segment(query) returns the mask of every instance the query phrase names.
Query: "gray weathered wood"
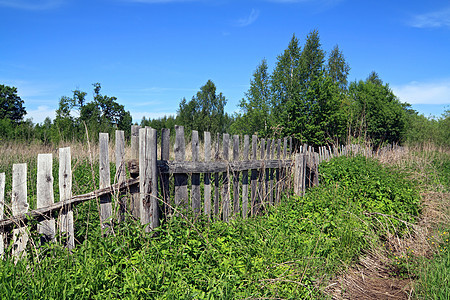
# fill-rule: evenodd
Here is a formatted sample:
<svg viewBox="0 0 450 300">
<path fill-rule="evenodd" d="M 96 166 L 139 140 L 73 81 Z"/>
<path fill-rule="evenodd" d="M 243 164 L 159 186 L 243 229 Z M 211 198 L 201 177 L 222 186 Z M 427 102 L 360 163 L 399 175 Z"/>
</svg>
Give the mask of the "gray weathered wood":
<svg viewBox="0 0 450 300">
<path fill-rule="evenodd" d="M 187 182 L 188 178 L 187 174 L 181 174 L 174 174 L 175 188 L 175 196 L 174 194 L 175 204 L 176 208 L 185 210 L 188 209 L 188 189 Z M 185 144 L 184 127 L 182 126 L 175 125 L 176 138 L 174 147 L 175 159 L 178 162 L 185 161 Z"/>
<path fill-rule="evenodd" d="M 276 167 L 275 180 L 276 181 L 275 188 L 275 192 L 276 196 L 275 201 L 276 203 L 280 203 L 281 199 L 281 186 L 280 188 L 281 180 L 281 162 L 277 168 Z M 281 158 L 281 139 L 278 139 L 277 142 L 277 159 L 280 160 Z"/>
<path fill-rule="evenodd" d="M 159 221 L 157 199 L 157 169 L 156 165 L 157 155 L 157 137 L 156 130 L 147 126 L 146 128 L 140 129 L 140 159 L 139 163 L 140 179 L 140 193 L 141 197 L 140 206 L 140 221 L 142 225 L 147 225 L 144 230 L 148 232 L 159 225 Z"/>
<path fill-rule="evenodd" d="M 13 216 L 16 216 L 24 214 L 28 211 L 29 206 L 27 202 L 27 164 L 13 164 L 12 193 L 12 212 Z M 13 241 L 12 254 L 17 259 L 27 254 L 23 251 L 25 251 L 28 240 L 28 232 L 27 227 L 22 225 L 19 223 L 17 228 L 13 229 Z"/>
<path fill-rule="evenodd" d="M 137 177 L 136 179 L 132 178 L 125 181 L 122 185 L 114 184 L 111 186 L 101 189 L 85 194 L 73 196 L 68 200 L 64 201 L 60 201 L 53 204 L 44 208 L 32 210 L 32 211 L 17 215 L 8 219 L 0 220 L 0 232 L 7 232 L 10 227 L 16 224 L 27 224 L 29 219 L 36 219 L 37 221 L 41 221 L 47 219 L 50 215 L 78 204 L 84 202 L 98 198 L 104 195 L 111 194 L 118 190 L 125 190 L 129 189 L 132 185 L 139 185 L 140 180 Z"/>
<path fill-rule="evenodd" d="M 273 168 L 267 168 L 266 175 L 266 180 L 268 180 L 268 186 L 267 191 L 269 203 L 271 205 L 275 204 L 274 203 L 274 199 L 273 195 L 274 190 L 273 183 Z M 268 142 L 268 149 L 267 151 L 268 159 L 271 160 L 274 158 L 274 152 L 275 144 L 274 146 L 275 141 L 273 139 L 269 139 Z"/>
<path fill-rule="evenodd" d="M 52 167 L 53 161 L 53 157 L 51 153 L 49 154 L 38 154 L 37 165 L 37 189 L 36 194 L 37 200 L 37 208 L 45 207 L 54 204 L 53 183 Z M 41 235 L 40 240 L 41 243 L 50 242 L 48 241 L 55 242 L 55 221 L 53 217 L 51 217 L 47 220 L 41 221 L 37 226 L 37 232 Z"/>
<path fill-rule="evenodd" d="M 252 168 L 251 171 L 251 212 L 252 216 L 257 214 L 258 208 L 258 195 L 257 188 L 258 172 L 257 168 Z M 257 161 L 257 137 L 256 135 L 252 135 L 252 157 L 253 161 Z"/>
<path fill-rule="evenodd" d="M 199 215 L 201 211 L 201 204 L 200 181 L 200 173 L 192 173 L 191 180 L 191 203 L 194 214 Z M 191 150 L 192 148 L 192 161 L 197 162 L 199 158 L 199 138 L 198 131 L 193 130 L 192 133 Z"/>
<path fill-rule="evenodd" d="M 59 200 L 62 205 L 72 199 L 72 182 L 71 159 L 71 150 L 69 146 L 65 148 L 59 148 L 59 190 L 60 198 Z M 74 248 L 75 245 L 74 240 L 74 223 L 73 212 L 70 204 L 65 207 L 62 207 L 61 212 L 59 216 L 59 231 L 62 235 L 62 239 L 69 250 Z"/>
<path fill-rule="evenodd" d="M 233 171 L 233 215 L 236 216 L 239 214 L 240 210 L 240 205 L 239 184 L 239 171 Z M 234 135 L 233 138 L 233 161 L 238 161 L 239 159 L 239 135 Z"/>
<path fill-rule="evenodd" d="M 243 218 L 247 218 L 248 212 L 248 170 L 243 170 L 242 173 L 242 216 Z M 244 161 L 248 161 L 249 157 L 249 136 L 245 134 L 244 139 L 244 146 L 243 159 Z"/>
<path fill-rule="evenodd" d="M 111 185 L 110 174 L 109 153 L 109 149 L 108 145 L 109 141 L 109 133 L 99 133 L 99 188 L 103 188 L 107 187 Z M 108 234 L 112 228 L 112 210 L 111 195 L 105 195 L 100 198 L 100 218 L 102 230 L 104 234 Z"/>
<path fill-rule="evenodd" d="M 204 214 L 210 218 L 211 214 L 211 177 L 210 173 L 205 173 L 204 176 Z M 205 162 L 207 163 L 211 161 L 211 136 L 210 132 L 204 132 L 204 152 Z"/>
<path fill-rule="evenodd" d="M 131 200 L 131 212 L 133 216 L 136 220 L 140 218 L 140 213 L 139 209 L 140 205 L 140 200 L 139 185 L 135 185 L 130 188 Z M 131 130 L 131 159 L 135 159 L 135 160 L 139 161 L 139 134 L 140 126 L 136 125 L 132 125 Z M 130 175 L 133 177 L 133 174 Z"/>
<path fill-rule="evenodd" d="M 151 176 L 150 180 L 151 184 L 150 213 L 151 230 L 152 230 L 160 226 L 160 217 L 159 212 L 160 212 L 158 196 L 158 179 L 157 156 L 157 130 L 152 128 L 148 128 L 147 133 L 149 137 L 150 146 L 149 148 L 150 176 Z"/>
<path fill-rule="evenodd" d="M 220 208 L 219 199 L 220 195 L 219 190 L 219 173 L 216 172 L 214 175 L 215 194 L 214 197 L 214 214 L 217 218 L 219 215 Z M 217 162 L 220 158 L 219 150 L 220 146 L 220 135 L 218 132 L 217 134 L 215 146 L 215 161 Z"/>
<path fill-rule="evenodd" d="M 265 165 L 263 165 L 260 170 L 259 173 L 258 184 L 259 188 L 258 189 L 258 200 L 259 204 L 263 207 L 267 206 L 266 205 L 267 200 L 266 196 L 265 177 Z M 262 162 L 266 159 L 265 154 L 265 140 L 266 139 L 262 138 L 260 144 L 260 158 Z"/>
<path fill-rule="evenodd" d="M 5 173 L 0 173 L 0 219 L 1 221 L 4 217 L 4 207 L 5 183 Z M 5 243 L 4 245 L 5 240 L 4 239 L 5 237 L 3 233 L 0 233 L 0 259 L 3 255 L 4 253 Z"/>
<path fill-rule="evenodd" d="M 238 171 L 238 172 L 251 169 L 271 168 L 284 167 L 290 166 L 291 160 L 276 160 L 258 160 L 230 162 L 223 161 L 209 162 L 195 162 L 187 161 L 183 162 L 171 161 L 158 161 L 159 172 L 172 174 L 189 173 L 211 173 L 215 172 Z"/>
<path fill-rule="evenodd" d="M 302 170 L 301 166 L 303 166 L 303 155 L 299 153 L 295 155 L 294 162 L 294 194 L 298 196 L 302 196 L 302 186 L 301 182 L 302 178 Z"/>
<path fill-rule="evenodd" d="M 223 172 L 222 198 L 223 212 L 223 220 L 228 223 L 230 212 L 230 202 L 229 187 L 228 170 L 225 172 Z M 227 163 L 229 159 L 229 134 L 223 134 L 223 158 Z"/>
<path fill-rule="evenodd" d="M 116 165 L 115 182 L 120 183 L 126 181 L 125 155 L 125 144 L 124 131 L 120 130 L 115 130 L 115 154 L 116 162 L 115 160 Z M 118 192 L 115 196 L 116 201 L 119 205 L 119 213 L 118 220 L 123 222 L 127 207 L 126 198 L 121 196 Z"/>
<path fill-rule="evenodd" d="M 172 211 L 173 204 L 170 200 L 170 190 L 169 186 L 170 180 L 169 174 L 164 173 L 166 174 L 160 173 L 161 183 L 161 196 L 163 203 L 163 212 L 166 217 L 171 216 L 173 212 Z M 170 129 L 163 128 L 161 132 L 161 160 L 166 160 L 167 162 L 170 158 Z"/>
</svg>

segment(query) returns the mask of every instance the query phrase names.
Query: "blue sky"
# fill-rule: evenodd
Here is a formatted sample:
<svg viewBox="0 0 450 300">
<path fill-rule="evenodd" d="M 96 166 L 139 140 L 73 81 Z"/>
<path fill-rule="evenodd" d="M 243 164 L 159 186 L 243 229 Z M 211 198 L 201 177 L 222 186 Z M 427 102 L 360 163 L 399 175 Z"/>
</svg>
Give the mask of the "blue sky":
<svg viewBox="0 0 450 300">
<path fill-rule="evenodd" d="M 389 84 L 401 101 L 411 103 L 413 108 L 426 115 L 440 116 L 450 105 L 450 1 L 405 1 L 295 0 L 252 0 L 247 1 L 215 0 L 0 0 L 0 83 L 17 87 L 30 117 L 36 122 L 42 122 L 47 115 L 53 118 L 61 96 L 71 96 L 73 89 L 85 90 L 92 99 L 93 83 L 101 82 L 103 94 L 116 97 L 132 114 L 134 121 L 140 121 L 143 116 L 152 118 L 175 113 L 182 98 L 190 99 L 210 78 L 228 100 L 226 110 L 231 113 L 237 110 L 237 104 L 249 87 L 250 80 L 257 65 L 266 57 L 270 70 L 274 67 L 277 57 L 287 46 L 294 33 L 303 44 L 308 33 L 316 28 L 319 32 L 323 48 L 328 54 L 337 43 L 351 66 L 349 81 L 365 79 L 372 70 L 376 71 L 384 82 Z"/>
</svg>

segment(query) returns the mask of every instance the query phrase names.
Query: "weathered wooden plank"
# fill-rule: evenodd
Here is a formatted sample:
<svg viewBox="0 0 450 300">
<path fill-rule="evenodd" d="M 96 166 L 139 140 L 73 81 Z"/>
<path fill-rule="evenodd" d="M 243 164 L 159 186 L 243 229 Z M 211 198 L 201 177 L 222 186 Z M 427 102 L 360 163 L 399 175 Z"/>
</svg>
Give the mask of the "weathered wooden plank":
<svg viewBox="0 0 450 300">
<path fill-rule="evenodd" d="M 163 203 L 163 208 L 162 210 L 165 217 L 171 216 L 173 212 L 172 210 L 173 204 L 170 200 L 170 190 L 169 186 L 170 180 L 169 174 L 165 173 L 160 173 L 161 183 L 161 196 Z M 161 132 L 161 160 L 170 160 L 170 129 L 163 128 Z"/>
<path fill-rule="evenodd" d="M 180 173 L 174 175 L 175 187 L 175 205 L 177 209 L 181 209 L 186 210 L 188 209 L 188 188 L 187 184 L 188 178 L 187 174 Z M 174 148 L 175 157 L 175 161 L 180 162 L 185 162 L 185 144 L 184 127 L 182 126 L 175 125 L 176 138 Z"/>
<path fill-rule="evenodd" d="M 267 172 L 266 176 L 268 181 L 268 191 L 267 191 L 269 203 L 272 206 L 274 203 L 274 188 L 273 181 L 274 173 L 273 168 L 267 168 Z M 275 142 L 273 139 L 269 139 L 271 140 L 268 140 L 268 159 L 271 160 L 274 158 L 274 154 Z"/>
<path fill-rule="evenodd" d="M 130 187 L 131 201 L 131 213 L 135 219 L 140 219 L 140 210 L 139 212 L 140 204 L 140 200 L 139 185 L 135 185 Z M 136 125 L 132 125 L 131 130 L 131 159 L 139 161 L 139 134 L 140 126 Z M 138 175 L 130 173 L 131 177 L 134 178 Z"/>
<path fill-rule="evenodd" d="M 251 212 L 252 216 L 257 214 L 258 208 L 258 195 L 257 188 L 258 172 L 257 168 L 251 168 Z M 253 161 L 257 161 L 257 137 L 256 135 L 252 135 L 252 157 Z"/>
<path fill-rule="evenodd" d="M 85 194 L 73 196 L 67 200 L 57 202 L 50 206 L 44 208 L 32 210 L 32 211 L 17 215 L 7 219 L 0 220 L 0 232 L 6 232 L 11 227 L 17 224 L 27 224 L 29 219 L 36 219 L 37 221 L 41 221 L 49 218 L 49 214 L 50 215 L 78 204 L 87 201 L 95 199 L 105 195 L 113 193 L 118 190 L 125 190 L 129 189 L 132 185 L 139 185 L 140 180 L 137 177 L 136 179 L 132 178 L 127 180 L 121 185 L 117 184 Z"/>
<path fill-rule="evenodd" d="M 53 157 L 51 153 L 49 154 L 38 154 L 37 165 L 37 189 L 36 193 L 37 199 L 37 208 L 40 208 L 48 206 L 54 203 L 53 184 L 52 166 L 53 162 Z M 37 226 L 37 232 L 41 235 L 40 240 L 41 243 L 51 242 L 55 242 L 55 221 L 53 217 L 51 217 L 47 220 L 41 221 Z"/>
<path fill-rule="evenodd" d="M 259 188 L 258 189 L 258 203 L 263 206 L 259 208 L 260 209 L 266 206 L 267 199 L 266 198 L 266 194 L 265 179 L 264 181 L 265 175 L 265 165 L 263 164 L 260 169 L 259 173 L 258 184 Z M 266 139 L 262 138 L 260 144 L 260 157 L 261 161 L 265 161 L 265 140 Z"/>
<path fill-rule="evenodd" d="M 27 202 L 27 164 L 14 164 L 13 167 L 12 190 L 12 212 L 13 216 L 16 216 L 27 213 L 29 206 Z M 13 240 L 12 255 L 16 257 L 16 259 L 26 255 L 25 249 L 29 238 L 28 233 L 27 227 L 19 224 L 18 228 L 13 230 Z"/>
<path fill-rule="evenodd" d="M 276 167 L 275 180 L 276 181 L 275 188 L 276 197 L 275 201 L 276 203 L 280 203 L 281 201 L 281 185 L 280 187 L 281 181 L 281 162 L 277 168 Z M 277 159 L 280 160 L 281 158 L 281 139 L 278 139 L 277 142 Z"/>
<path fill-rule="evenodd" d="M 223 178 L 222 193 L 223 216 L 223 220 L 226 222 L 230 221 L 229 220 L 230 210 L 230 201 L 229 188 L 228 169 L 225 173 L 224 171 L 222 177 Z M 229 134 L 223 134 L 223 158 L 227 163 L 229 159 Z"/>
<path fill-rule="evenodd" d="M 115 182 L 121 183 L 126 180 L 125 156 L 125 144 L 124 131 L 120 130 L 115 130 L 115 156 L 116 162 L 115 160 L 116 165 Z M 116 201 L 119 205 L 119 209 L 118 214 L 119 212 L 118 220 L 123 222 L 127 208 L 126 198 L 121 196 L 118 192 L 115 196 Z"/>
<path fill-rule="evenodd" d="M 214 175 L 215 194 L 214 199 L 214 214 L 217 218 L 219 215 L 220 208 L 219 199 L 220 195 L 219 190 L 219 173 L 216 172 Z M 217 162 L 220 158 L 220 150 L 219 152 L 220 144 L 220 135 L 218 132 L 217 134 L 215 146 L 215 161 Z"/>
<path fill-rule="evenodd" d="M 211 177 L 210 173 L 205 173 L 204 176 L 204 214 L 210 218 L 211 214 Z M 205 163 L 206 163 L 210 162 L 211 158 L 211 136 L 210 132 L 204 132 L 204 151 Z"/>
<path fill-rule="evenodd" d="M 294 164 L 294 194 L 298 196 L 302 196 L 302 183 L 301 185 L 302 177 L 302 173 L 303 159 L 303 155 L 299 153 L 295 155 Z"/>
<path fill-rule="evenodd" d="M 248 212 L 248 171 L 247 169 L 242 171 L 242 216 L 243 218 L 247 218 Z M 248 161 L 249 157 L 249 136 L 245 134 L 244 139 L 244 146 L 243 159 L 244 161 Z"/>
<path fill-rule="evenodd" d="M 239 214 L 240 209 L 240 205 L 239 184 L 239 171 L 233 171 L 233 215 L 236 216 Z M 239 135 L 234 135 L 233 138 L 233 161 L 238 161 L 239 159 Z"/>
<path fill-rule="evenodd" d="M 71 158 L 71 151 L 70 147 L 59 148 L 59 182 L 60 204 L 65 204 L 72 199 L 72 181 Z M 61 234 L 61 238 L 64 244 L 69 250 L 74 248 L 75 244 L 74 239 L 74 220 L 72 208 L 70 204 L 67 204 L 65 207 L 61 206 L 61 212 L 59 216 L 59 223 L 60 225 L 59 230 Z"/>
<path fill-rule="evenodd" d="M 111 185 L 110 178 L 109 150 L 108 144 L 109 142 L 109 133 L 99 133 L 99 188 L 103 188 L 107 187 Z M 112 208 L 111 195 L 105 195 L 100 198 L 100 218 L 102 230 L 104 234 L 108 234 L 112 228 Z"/>
<path fill-rule="evenodd" d="M 290 165 L 291 160 L 281 160 L 276 159 L 272 160 L 258 160 L 230 162 L 221 161 L 209 162 L 195 162 L 187 161 L 183 162 L 173 161 L 157 161 L 159 172 L 172 174 L 189 173 L 208 173 L 232 171 L 242 171 L 252 169 L 270 168 L 285 167 Z"/>
<path fill-rule="evenodd" d="M 4 216 L 4 206 L 5 184 L 6 180 L 5 179 L 5 173 L 0 173 L 0 220 L 3 220 Z M 0 233 L 0 259 L 3 255 L 4 253 L 5 243 L 4 245 L 5 239 L 5 237 L 3 233 Z"/>
<path fill-rule="evenodd" d="M 194 214 L 199 215 L 201 211 L 201 204 L 200 181 L 200 173 L 193 173 L 191 177 L 191 203 Z M 197 162 L 199 158 L 199 138 L 198 131 L 193 130 L 192 133 L 191 150 L 192 148 L 192 162 Z"/>
<path fill-rule="evenodd" d="M 157 130 L 152 128 L 147 128 L 147 133 L 149 137 L 150 147 L 149 146 L 150 178 L 151 187 L 150 210 L 150 216 L 151 228 L 146 227 L 146 230 L 152 230 L 160 226 L 160 217 L 159 213 L 160 211 L 158 195 L 158 179 L 157 156 Z"/>
</svg>

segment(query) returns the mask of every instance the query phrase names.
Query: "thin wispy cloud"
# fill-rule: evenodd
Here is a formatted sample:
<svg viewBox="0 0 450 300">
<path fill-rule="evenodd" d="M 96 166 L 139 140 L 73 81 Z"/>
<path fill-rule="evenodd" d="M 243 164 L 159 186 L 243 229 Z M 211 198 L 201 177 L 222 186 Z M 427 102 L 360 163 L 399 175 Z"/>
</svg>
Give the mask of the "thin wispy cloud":
<svg viewBox="0 0 450 300">
<path fill-rule="evenodd" d="M 418 28 L 433 28 L 446 27 L 450 27 L 450 6 L 448 8 L 438 11 L 422 14 L 417 15 L 413 16 L 411 20 L 408 23 L 410 26 Z"/>
<path fill-rule="evenodd" d="M 411 104 L 450 104 L 450 79 L 446 79 L 435 82 L 411 82 L 407 84 L 398 86 L 392 86 L 393 91 L 399 98 L 403 102 L 407 102 Z"/>
<path fill-rule="evenodd" d="M 64 0 L 0 0 L 0 6 L 7 7 L 24 10 L 47 10 L 56 8 L 60 6 L 64 3 Z"/>
<path fill-rule="evenodd" d="M 235 21 L 235 26 L 240 27 L 245 27 L 250 25 L 256 21 L 258 19 L 260 11 L 253 8 L 250 13 L 247 17 L 239 19 Z"/>
<path fill-rule="evenodd" d="M 33 123 L 43 123 L 46 118 L 48 117 L 52 120 L 54 120 L 55 116 L 56 116 L 55 109 L 53 109 L 48 106 L 38 106 L 38 108 L 37 109 L 27 110 L 27 112 L 25 116 L 25 119 L 32 119 Z"/>
</svg>

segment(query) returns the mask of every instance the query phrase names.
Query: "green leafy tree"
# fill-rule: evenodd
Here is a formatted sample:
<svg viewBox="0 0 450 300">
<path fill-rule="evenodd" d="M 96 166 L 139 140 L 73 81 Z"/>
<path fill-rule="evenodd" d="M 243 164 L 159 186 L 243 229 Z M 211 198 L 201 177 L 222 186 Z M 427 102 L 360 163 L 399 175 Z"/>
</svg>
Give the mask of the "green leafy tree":
<svg viewBox="0 0 450 300">
<path fill-rule="evenodd" d="M 356 118 L 353 121 L 353 136 L 371 140 L 377 147 L 385 142 L 392 143 L 401 141 L 406 129 L 406 110 L 392 91 L 387 84 L 383 84 L 381 80 L 378 76 L 371 76 L 377 73 L 372 72 L 366 81 L 352 82 L 349 87 L 349 94 L 352 101 L 353 116 Z"/>
<path fill-rule="evenodd" d="M 273 118 L 278 132 L 284 132 L 284 128 L 289 124 L 291 116 L 287 112 L 286 108 L 293 105 L 290 104 L 297 97 L 300 92 L 300 62 L 301 48 L 295 35 L 294 34 L 286 50 L 284 50 L 283 54 L 278 56 L 276 65 L 271 77 L 271 94 L 273 114 Z"/>
<path fill-rule="evenodd" d="M 212 133 L 223 133 L 228 129 L 229 123 L 229 117 L 225 114 L 224 110 L 227 100 L 222 93 L 217 94 L 215 84 L 209 79 L 206 84 L 200 88 L 200 91 L 188 102 L 184 97 L 180 104 L 177 113 L 177 122 L 185 127 L 185 131 L 188 135 L 193 130 L 197 130 L 202 137 L 204 131 L 208 131 Z"/>
<path fill-rule="evenodd" d="M 17 94 L 17 88 L 4 85 L 0 84 L 0 119 L 8 119 L 16 123 L 17 123 L 23 120 L 23 117 L 26 113 L 25 107 L 23 106 L 24 102 Z"/>
<path fill-rule="evenodd" d="M 340 89 L 347 90 L 348 82 L 347 78 L 350 70 L 350 66 L 346 61 L 344 56 L 342 52 L 337 45 L 336 45 L 331 52 L 328 59 L 327 70 L 327 74 L 333 81 L 333 82 L 337 83 Z"/>
<path fill-rule="evenodd" d="M 268 70 L 267 61 L 264 59 L 254 72 L 253 78 L 250 82 L 250 87 L 244 98 L 240 101 L 239 106 L 242 113 L 237 115 L 235 121 L 232 125 L 232 130 L 234 133 L 245 134 L 254 134 L 256 133 L 260 136 L 268 136 L 272 134 L 271 106 L 270 83 L 270 77 Z"/>
</svg>

